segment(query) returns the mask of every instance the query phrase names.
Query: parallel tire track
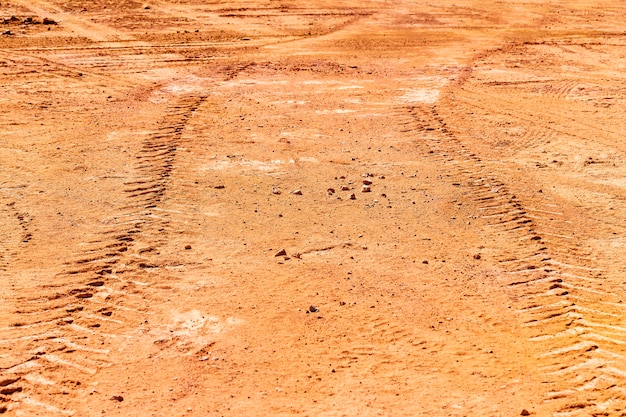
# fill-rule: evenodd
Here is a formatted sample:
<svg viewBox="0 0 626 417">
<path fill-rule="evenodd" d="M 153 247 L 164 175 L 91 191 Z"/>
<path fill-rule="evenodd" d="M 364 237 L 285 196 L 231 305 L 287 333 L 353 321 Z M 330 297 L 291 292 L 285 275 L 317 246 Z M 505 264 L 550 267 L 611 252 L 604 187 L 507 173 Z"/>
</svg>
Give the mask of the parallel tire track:
<svg viewBox="0 0 626 417">
<path fill-rule="evenodd" d="M 626 377 L 626 327 L 622 324 L 626 308 L 618 280 L 597 266 L 597 255 L 584 244 L 584 233 L 568 221 L 562 209 L 544 200 L 540 206 L 531 206 L 520 192 L 506 182 L 506 173 L 498 165 L 484 160 L 469 149 L 470 145 L 459 139 L 461 135 L 450 128 L 439 114 L 436 106 L 417 106 L 408 109 L 408 114 L 417 128 L 414 132 L 424 138 L 419 145 L 441 165 L 450 181 L 466 190 L 467 199 L 471 201 L 478 213 L 477 220 L 486 235 L 496 242 L 506 242 L 497 258 L 505 277 L 504 284 L 517 305 L 530 339 L 535 342 L 540 353 L 536 359 L 542 383 L 546 385 L 546 400 L 555 415 L 626 415 L 626 391 L 623 387 Z"/>
<path fill-rule="evenodd" d="M 77 254 L 49 284 L 42 286 L 39 297 L 18 299 L 19 309 L 14 312 L 14 322 L 0 329 L 0 412 L 19 410 L 30 415 L 70 415 L 74 412 L 62 394 L 69 389 L 79 390 L 86 385 L 81 380 L 92 378 L 102 368 L 110 365 L 117 346 L 127 338 L 122 330 L 131 322 L 141 322 L 150 314 L 148 297 L 158 297 L 157 290 L 150 287 L 155 279 L 150 271 L 160 266 L 155 258 L 162 243 L 166 240 L 170 221 L 167 214 L 154 215 L 171 181 L 178 145 L 188 120 L 206 98 L 191 96 L 182 99 L 168 110 L 157 128 L 144 142 L 136 159 L 136 178 L 126 182 L 126 205 L 104 222 L 102 231 L 96 231 L 92 240 L 84 243 L 85 250 Z"/>
</svg>

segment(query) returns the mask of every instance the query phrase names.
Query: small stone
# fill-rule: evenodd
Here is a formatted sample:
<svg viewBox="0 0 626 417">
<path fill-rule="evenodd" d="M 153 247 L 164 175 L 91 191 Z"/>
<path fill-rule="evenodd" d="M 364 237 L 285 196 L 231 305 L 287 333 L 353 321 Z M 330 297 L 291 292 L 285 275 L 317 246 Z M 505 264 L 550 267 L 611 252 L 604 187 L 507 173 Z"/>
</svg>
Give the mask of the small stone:
<svg viewBox="0 0 626 417">
<path fill-rule="evenodd" d="M 315 307 L 317 306 L 311 305 L 308 310 L 308 312 L 312 313 L 319 312 L 319 308 Z"/>
<path fill-rule="evenodd" d="M 328 195 L 333 195 L 335 193 L 335 189 L 331 188 L 328 188 L 327 191 Z"/>
<path fill-rule="evenodd" d="M 428 264 L 429 263 L 428 260 L 424 260 L 423 259 L 422 264 Z"/>
<path fill-rule="evenodd" d="M 364 193 L 371 192 L 371 188 L 367 185 L 363 185 L 361 191 Z"/>
<path fill-rule="evenodd" d="M 381 179 L 385 179 L 385 176 L 383 175 L 379 175 L 379 177 L 377 178 Z"/>
<path fill-rule="evenodd" d="M 276 253 L 275 256 L 275 257 L 286 256 L 287 254 L 286 250 L 284 249 L 282 249 Z"/>
<path fill-rule="evenodd" d="M 121 402 L 125 400 L 124 399 L 122 396 L 118 395 L 114 395 L 110 397 L 110 400 L 115 401 Z"/>
<path fill-rule="evenodd" d="M 57 22 L 55 20 L 46 17 L 46 18 L 43 19 L 43 24 L 46 25 L 57 25 Z"/>
<path fill-rule="evenodd" d="M 99 287 L 104 285 L 104 281 L 94 281 L 87 284 L 88 286 Z"/>
<path fill-rule="evenodd" d="M 520 415 L 525 416 L 529 416 L 530 414 L 530 412 L 528 411 L 529 410 L 523 409 L 520 414 Z"/>
<path fill-rule="evenodd" d="M 185 248 L 185 250 L 191 250 L 192 249 L 191 245 L 186 245 Z"/>
<path fill-rule="evenodd" d="M 346 304 L 346 302 L 344 301 L 340 301 L 339 304 L 341 306 L 345 306 Z"/>
<path fill-rule="evenodd" d="M 201 361 L 205 361 L 209 359 L 209 356 L 203 356 L 198 359 Z"/>
<path fill-rule="evenodd" d="M 297 189 L 293 191 L 292 190 L 291 194 L 298 195 L 302 195 L 302 191 L 299 189 Z"/>
<path fill-rule="evenodd" d="M 364 185 L 370 185 L 373 183 L 371 182 L 373 181 L 369 180 L 366 179 L 362 181 Z"/>
<path fill-rule="evenodd" d="M 480 260 L 481 259 L 481 255 L 479 254 L 475 254 L 474 256 L 473 254 L 473 258 L 477 260 Z"/>
<path fill-rule="evenodd" d="M 356 195 L 353 193 L 351 194 L 350 194 L 349 198 L 350 200 L 354 200 L 356 199 Z"/>
<path fill-rule="evenodd" d="M 292 255 L 294 257 L 292 258 L 300 259 L 302 255 L 300 252 L 297 252 Z"/>
<path fill-rule="evenodd" d="M 213 189 L 223 189 L 226 187 L 223 185 L 218 185 L 213 187 L 215 188 Z"/>
<path fill-rule="evenodd" d="M 281 193 L 281 191 L 276 188 L 272 188 L 272 194 L 276 195 L 280 195 Z"/>
<path fill-rule="evenodd" d="M 349 191 L 350 189 L 349 187 L 344 185 L 344 186 L 341 187 L 341 191 Z"/>
</svg>

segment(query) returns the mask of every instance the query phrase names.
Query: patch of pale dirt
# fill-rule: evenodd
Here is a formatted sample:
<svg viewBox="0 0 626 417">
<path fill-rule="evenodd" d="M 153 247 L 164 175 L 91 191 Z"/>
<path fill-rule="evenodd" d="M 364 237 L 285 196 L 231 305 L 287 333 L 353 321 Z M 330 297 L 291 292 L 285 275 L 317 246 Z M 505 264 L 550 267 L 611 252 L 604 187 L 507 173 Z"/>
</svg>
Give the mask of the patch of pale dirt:
<svg viewBox="0 0 626 417">
<path fill-rule="evenodd" d="M 14 416 L 243 416 L 271 415 L 340 416 L 620 416 L 626 410 L 624 347 L 625 154 L 626 50 L 621 2 L 502 2 L 316 1 L 301 5 L 289 2 L 107 1 L 0 1 L 0 413 Z"/>
</svg>

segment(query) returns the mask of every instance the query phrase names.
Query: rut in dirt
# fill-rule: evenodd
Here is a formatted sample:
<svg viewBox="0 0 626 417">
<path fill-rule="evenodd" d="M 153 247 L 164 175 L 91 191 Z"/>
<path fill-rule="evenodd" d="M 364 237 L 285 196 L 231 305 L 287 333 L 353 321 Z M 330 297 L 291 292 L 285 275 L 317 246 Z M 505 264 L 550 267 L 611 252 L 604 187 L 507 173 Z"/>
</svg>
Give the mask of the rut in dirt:
<svg viewBox="0 0 626 417">
<path fill-rule="evenodd" d="M 122 331 L 132 322 L 141 322 L 150 315 L 149 305 L 159 294 L 149 288 L 159 277 L 150 270 L 159 268 L 158 251 L 170 232 L 170 220 L 167 213 L 155 213 L 171 183 L 177 151 L 186 123 L 205 100 L 205 96 L 190 96 L 181 99 L 168 109 L 156 130 L 145 139 L 136 158 L 135 178 L 126 182 L 126 203 L 103 227 L 103 231 L 96 233 L 97 239 L 84 243 L 85 250 L 74 259 L 64 264 L 63 271 L 40 289 L 40 295 L 34 298 L 22 298 L 15 304 L 20 306 L 13 314 L 14 322 L 0 330 L 0 357 L 3 365 L 0 371 L 0 411 L 18 411 L 34 415 L 73 415 L 71 399 L 65 400 L 62 394 L 71 391 L 88 395 L 85 381 L 93 377 L 99 369 L 110 366 L 119 346 L 131 337 Z M 26 242 L 31 236 L 23 226 L 21 232 L 16 226 L 14 234 Z"/>
<path fill-rule="evenodd" d="M 533 196 L 510 180 L 509 168 L 499 161 L 484 159 L 473 151 L 471 139 L 464 136 L 460 126 L 449 126 L 436 105 L 420 105 L 404 109 L 407 134 L 421 136 L 417 146 L 441 168 L 443 175 L 464 194 L 466 204 L 472 205 L 478 214 L 472 223 L 479 225 L 487 241 L 493 241 L 498 264 L 501 271 L 503 288 L 514 302 L 525 328 L 520 333 L 533 342 L 538 353 L 532 360 L 538 370 L 537 378 L 545 388 L 545 403 L 554 416 L 597 415 L 626 415 L 626 355 L 626 328 L 622 324 L 626 308 L 623 294 L 619 291 L 620 277 L 610 275 L 599 260 L 599 255 L 585 242 L 589 237 L 572 222 L 570 209 L 566 214 L 559 202 Z M 554 129 L 535 123 L 526 138 L 530 146 L 542 146 L 538 142 L 555 135 Z M 477 105 L 488 106 L 490 112 L 504 111 L 486 98 Z"/>
</svg>

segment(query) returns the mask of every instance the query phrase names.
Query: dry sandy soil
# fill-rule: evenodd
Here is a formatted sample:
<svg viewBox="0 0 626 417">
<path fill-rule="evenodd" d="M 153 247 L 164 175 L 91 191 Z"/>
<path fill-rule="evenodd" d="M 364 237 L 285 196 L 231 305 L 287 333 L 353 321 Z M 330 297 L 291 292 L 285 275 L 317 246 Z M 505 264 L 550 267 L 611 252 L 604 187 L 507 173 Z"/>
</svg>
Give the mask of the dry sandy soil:
<svg viewBox="0 0 626 417">
<path fill-rule="evenodd" d="M 626 137 L 626 42 L 624 1 L 355 1 L 242 1 L 0 0 L 0 413 L 13 416 L 615 416 L 626 415 Z"/>
</svg>

